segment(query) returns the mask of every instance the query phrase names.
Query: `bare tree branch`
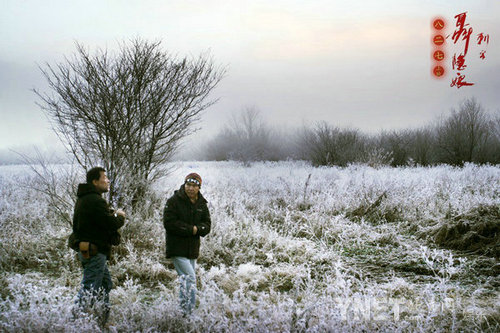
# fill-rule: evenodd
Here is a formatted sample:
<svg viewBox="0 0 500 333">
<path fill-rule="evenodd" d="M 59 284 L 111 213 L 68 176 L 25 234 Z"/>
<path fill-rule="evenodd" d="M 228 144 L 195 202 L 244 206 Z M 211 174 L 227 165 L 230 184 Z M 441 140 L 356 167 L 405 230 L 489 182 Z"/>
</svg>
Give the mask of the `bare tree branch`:
<svg viewBox="0 0 500 333">
<path fill-rule="evenodd" d="M 111 181 L 110 200 L 127 197 L 136 202 L 144 191 L 147 184 L 159 176 L 160 165 L 168 161 L 176 150 L 179 140 L 194 131 L 192 125 L 199 120 L 202 112 L 218 101 L 206 99 L 223 77 L 225 70 L 215 66 L 213 60 L 206 54 L 194 59 L 189 58 L 177 59 L 161 49 L 161 43 L 136 39 L 122 45 L 115 56 L 100 48 L 93 56 L 80 44 L 76 43 L 76 55 L 55 66 L 46 64 L 45 68 L 40 68 L 50 87 L 52 94 L 34 91 L 41 100 L 39 104 L 49 117 L 54 130 L 82 167 L 87 169 L 95 165 L 101 165 L 106 168 Z M 134 178 L 134 182 L 126 181 Z"/>
</svg>

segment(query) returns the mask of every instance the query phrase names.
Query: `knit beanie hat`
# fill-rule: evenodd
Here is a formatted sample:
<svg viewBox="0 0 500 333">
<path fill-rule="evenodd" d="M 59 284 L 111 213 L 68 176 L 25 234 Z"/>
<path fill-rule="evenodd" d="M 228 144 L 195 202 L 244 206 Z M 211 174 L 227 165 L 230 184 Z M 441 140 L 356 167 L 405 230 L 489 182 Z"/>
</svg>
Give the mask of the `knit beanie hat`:
<svg viewBox="0 0 500 333">
<path fill-rule="evenodd" d="M 201 177 L 199 174 L 195 173 L 189 173 L 185 178 L 185 183 L 190 183 L 195 184 L 201 187 L 202 181 Z"/>
</svg>

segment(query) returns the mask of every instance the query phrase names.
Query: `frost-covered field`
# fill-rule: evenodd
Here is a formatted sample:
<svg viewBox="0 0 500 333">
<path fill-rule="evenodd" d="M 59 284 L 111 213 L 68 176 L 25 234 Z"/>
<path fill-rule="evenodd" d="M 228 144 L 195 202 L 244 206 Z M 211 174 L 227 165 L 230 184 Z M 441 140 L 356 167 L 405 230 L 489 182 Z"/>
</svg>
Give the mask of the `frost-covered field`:
<svg viewBox="0 0 500 333">
<path fill-rule="evenodd" d="M 379 169 L 362 166 L 343 168 L 314 168 L 302 162 L 257 163 L 249 167 L 229 162 L 180 162 L 170 176 L 161 180 L 140 212 L 129 212 L 130 218 L 122 231 L 122 243 L 116 250 L 110 268 L 116 288 L 111 293 L 112 308 L 109 331 L 235 332 L 344 331 L 500 331 L 500 269 L 496 228 L 500 225 L 500 167 L 485 166 Z M 20 185 L 36 183 L 28 166 L 2 166 L 0 172 L 0 331 L 97 331 L 98 327 L 94 317 L 72 319 L 71 309 L 81 278 L 81 270 L 74 254 L 65 244 L 71 225 L 58 219 L 42 194 Z M 184 175 L 194 170 L 203 176 L 202 192 L 209 202 L 212 218 L 212 233 L 203 240 L 198 266 L 199 305 L 192 319 L 183 319 L 178 312 L 176 276 L 172 266 L 164 257 L 164 232 L 161 220 L 164 201 L 181 184 Z M 493 243 L 476 247 L 489 239 L 491 235 Z M 467 237 L 457 241 L 464 229 Z"/>
</svg>

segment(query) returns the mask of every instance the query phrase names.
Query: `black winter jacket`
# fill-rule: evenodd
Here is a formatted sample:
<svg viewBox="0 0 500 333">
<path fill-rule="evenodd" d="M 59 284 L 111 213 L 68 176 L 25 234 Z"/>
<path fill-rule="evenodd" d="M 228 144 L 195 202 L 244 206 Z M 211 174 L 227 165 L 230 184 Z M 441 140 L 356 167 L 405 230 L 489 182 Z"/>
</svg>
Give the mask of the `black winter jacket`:
<svg viewBox="0 0 500 333">
<path fill-rule="evenodd" d="M 198 200 L 193 204 L 184 191 L 184 184 L 179 189 L 175 191 L 173 196 L 168 199 L 164 209 L 163 217 L 163 221 L 166 232 L 166 253 L 167 257 L 173 257 L 177 256 L 195 259 L 199 257 L 200 238 L 205 236 L 210 232 L 211 222 L 206 199 L 198 192 Z M 193 236 L 193 226 L 197 227 L 197 233 Z"/>
<path fill-rule="evenodd" d="M 92 184 L 78 184 L 77 199 L 75 206 L 73 220 L 73 232 L 75 237 L 78 242 L 83 241 L 87 241 L 98 246 L 98 252 L 105 254 L 109 258 L 111 250 L 112 238 L 116 237 L 118 230 L 124 223 L 124 217 L 119 215 L 115 217 L 113 211 L 105 200 Z"/>
</svg>

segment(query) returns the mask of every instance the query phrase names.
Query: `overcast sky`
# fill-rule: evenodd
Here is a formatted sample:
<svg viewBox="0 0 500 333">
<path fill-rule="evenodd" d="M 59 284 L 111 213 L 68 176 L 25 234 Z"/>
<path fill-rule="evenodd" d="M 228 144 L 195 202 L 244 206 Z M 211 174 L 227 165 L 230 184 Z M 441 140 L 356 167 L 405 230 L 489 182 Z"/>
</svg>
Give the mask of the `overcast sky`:
<svg viewBox="0 0 500 333">
<path fill-rule="evenodd" d="M 422 0 L 334 1 L 187 1 L 103 1 L 40 1 L 0 0 L 0 149 L 16 146 L 36 144 L 49 147 L 56 142 L 48 121 L 37 105 L 32 88 L 47 89 L 36 64 L 55 64 L 75 52 L 75 40 L 89 47 L 115 49 L 119 42 L 136 37 L 162 41 L 163 48 L 174 54 L 195 56 L 208 49 L 218 64 L 227 65 L 227 75 L 214 92 L 213 97 L 220 97 L 220 102 L 208 109 L 199 125 L 203 128 L 198 137 L 207 137 L 216 132 L 231 114 L 249 106 L 256 106 L 270 124 L 289 127 L 324 120 L 334 125 L 355 127 L 367 132 L 376 132 L 380 130 L 416 127 L 427 123 L 456 106 L 465 98 L 475 96 L 486 109 L 492 111 L 500 111 L 500 0 L 470 0 L 426 1 Z M 438 14 L 447 20 L 446 34 L 452 34 L 455 29 L 454 16 L 467 11 L 466 21 L 473 29 L 467 59 L 466 80 L 476 84 L 459 88 L 449 86 L 454 75 L 451 69 L 451 56 L 464 46 L 448 40 L 446 48 L 448 76 L 440 80 L 433 79 L 431 72 L 431 21 Z M 488 45 L 477 45 L 477 35 L 480 31 L 490 36 Z M 479 57 L 481 50 L 486 50 L 485 59 Z"/>
</svg>

